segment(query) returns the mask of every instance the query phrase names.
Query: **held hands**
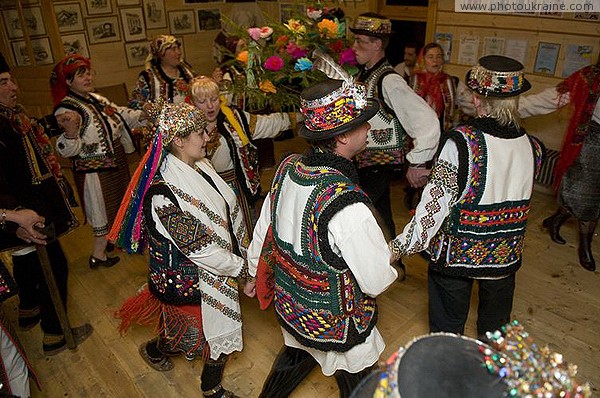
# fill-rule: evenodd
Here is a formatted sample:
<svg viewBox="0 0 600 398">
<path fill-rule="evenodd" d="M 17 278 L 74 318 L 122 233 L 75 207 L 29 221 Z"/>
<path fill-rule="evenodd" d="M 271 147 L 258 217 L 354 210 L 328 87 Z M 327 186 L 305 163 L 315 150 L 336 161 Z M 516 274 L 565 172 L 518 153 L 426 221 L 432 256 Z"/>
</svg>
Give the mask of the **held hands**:
<svg viewBox="0 0 600 398">
<path fill-rule="evenodd" d="M 244 292 L 248 297 L 252 298 L 256 296 L 256 280 L 253 278 L 248 278 L 244 287 Z"/>
<path fill-rule="evenodd" d="M 419 188 L 423 186 L 428 182 L 428 178 L 431 172 L 431 169 L 421 168 L 417 168 L 409 167 L 406 173 L 406 177 L 411 187 L 415 188 Z"/>
<path fill-rule="evenodd" d="M 17 223 L 19 227 L 16 232 L 16 236 L 28 243 L 42 244 L 46 244 L 46 235 L 36 230 L 36 228 L 44 228 L 45 218 L 39 215 L 31 209 L 18 209 L 14 213 L 13 221 Z"/>
<path fill-rule="evenodd" d="M 73 111 L 67 111 L 57 116 L 56 115 L 57 122 L 64 131 L 65 137 L 69 139 L 75 139 L 79 137 L 79 133 L 81 125 L 81 116 L 77 112 Z"/>
</svg>

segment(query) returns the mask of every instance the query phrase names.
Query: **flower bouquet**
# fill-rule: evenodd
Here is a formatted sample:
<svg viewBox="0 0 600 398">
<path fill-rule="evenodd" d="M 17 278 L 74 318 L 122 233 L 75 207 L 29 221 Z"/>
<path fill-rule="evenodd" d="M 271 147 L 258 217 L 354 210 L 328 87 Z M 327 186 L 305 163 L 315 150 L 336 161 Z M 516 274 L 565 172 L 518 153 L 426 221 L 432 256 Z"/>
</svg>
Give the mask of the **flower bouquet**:
<svg viewBox="0 0 600 398">
<path fill-rule="evenodd" d="M 235 82 L 233 86 L 236 95 L 242 94 L 245 98 L 245 108 L 250 112 L 294 111 L 299 108 L 300 92 L 307 87 L 326 78 L 325 74 L 313 67 L 316 54 L 327 54 L 352 76 L 358 71 L 354 54 L 346 38 L 346 24 L 343 11 L 338 8 L 331 9 L 318 5 L 307 7 L 305 15 L 297 15 L 283 23 L 272 21 L 265 26 L 245 29 L 236 26 L 230 21 L 224 21 L 234 26 L 234 34 L 247 42 L 247 49 L 235 54 L 231 63 L 236 63 L 238 69 L 243 68 L 244 83 Z"/>
</svg>

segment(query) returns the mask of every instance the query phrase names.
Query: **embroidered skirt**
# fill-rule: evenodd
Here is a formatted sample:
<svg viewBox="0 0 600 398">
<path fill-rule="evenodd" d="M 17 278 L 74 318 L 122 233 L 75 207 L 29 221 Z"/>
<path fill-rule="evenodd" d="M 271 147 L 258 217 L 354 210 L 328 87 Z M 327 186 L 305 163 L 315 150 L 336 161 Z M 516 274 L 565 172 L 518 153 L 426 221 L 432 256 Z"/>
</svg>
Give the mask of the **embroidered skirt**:
<svg viewBox="0 0 600 398">
<path fill-rule="evenodd" d="M 130 180 L 130 174 L 126 155 L 123 147 L 119 142 L 115 142 L 114 147 L 116 158 L 117 168 L 109 170 L 100 171 L 93 173 L 74 173 L 75 180 L 79 196 L 83 205 L 84 213 L 93 230 L 94 236 L 102 236 L 108 233 L 114 220 Z"/>
<path fill-rule="evenodd" d="M 578 157 L 566 172 L 562 180 L 558 193 L 558 201 L 560 205 L 570 210 L 575 217 L 583 221 L 596 221 L 600 216 L 600 124 L 592 121 L 590 125 L 590 129 L 584 140 L 580 153 Z"/>
</svg>

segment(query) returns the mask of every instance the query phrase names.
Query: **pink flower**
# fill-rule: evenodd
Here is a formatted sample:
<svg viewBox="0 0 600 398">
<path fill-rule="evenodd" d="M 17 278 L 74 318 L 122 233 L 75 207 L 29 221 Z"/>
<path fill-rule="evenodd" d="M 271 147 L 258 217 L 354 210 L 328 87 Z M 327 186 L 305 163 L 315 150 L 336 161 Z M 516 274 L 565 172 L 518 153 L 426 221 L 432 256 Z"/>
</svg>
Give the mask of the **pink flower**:
<svg viewBox="0 0 600 398">
<path fill-rule="evenodd" d="M 355 66 L 357 63 L 356 57 L 352 49 L 351 48 L 347 48 L 340 53 L 340 64 L 342 65 L 346 64 Z"/>
<path fill-rule="evenodd" d="M 323 14 L 323 10 L 314 8 L 312 7 L 307 7 L 307 16 L 311 19 L 315 20 L 319 19 L 322 15 Z"/>
<path fill-rule="evenodd" d="M 272 28 L 267 26 L 264 26 L 259 29 L 260 33 L 260 38 L 262 39 L 266 39 L 270 37 L 273 33 L 273 29 Z"/>
<path fill-rule="evenodd" d="M 264 61 L 264 66 L 267 70 L 274 71 L 278 71 L 282 69 L 284 65 L 283 61 L 280 57 L 276 56 L 272 56 L 268 58 L 267 58 L 265 62 Z"/>
<path fill-rule="evenodd" d="M 290 42 L 286 47 L 286 52 L 294 59 L 296 59 L 301 58 L 306 56 L 308 52 L 307 50 L 300 47 L 295 43 L 294 42 Z"/>
<path fill-rule="evenodd" d="M 254 41 L 258 41 L 260 38 L 261 32 L 260 28 L 252 27 L 254 28 L 248 28 L 248 30 L 247 30 L 249 35 Z"/>
</svg>

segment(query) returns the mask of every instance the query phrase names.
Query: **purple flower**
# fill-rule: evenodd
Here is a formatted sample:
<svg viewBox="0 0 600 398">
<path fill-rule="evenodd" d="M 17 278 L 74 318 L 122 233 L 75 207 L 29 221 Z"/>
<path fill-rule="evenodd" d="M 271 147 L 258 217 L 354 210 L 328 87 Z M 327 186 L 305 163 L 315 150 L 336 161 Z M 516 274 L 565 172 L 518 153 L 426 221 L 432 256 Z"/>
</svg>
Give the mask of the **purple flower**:
<svg viewBox="0 0 600 398">
<path fill-rule="evenodd" d="M 303 57 L 298 59 L 294 67 L 294 70 L 298 71 L 302 71 L 311 70 L 313 65 L 312 61 L 307 58 Z"/>
<path fill-rule="evenodd" d="M 267 58 L 265 62 L 264 61 L 264 66 L 267 70 L 274 71 L 278 71 L 282 69 L 284 65 L 283 61 L 280 57 L 276 56 L 272 56 L 268 58 Z"/>
<path fill-rule="evenodd" d="M 355 66 L 357 63 L 356 57 L 352 49 L 351 48 L 347 48 L 340 53 L 340 65 L 344 65 L 346 64 Z"/>
<path fill-rule="evenodd" d="M 298 59 L 306 56 L 308 52 L 306 49 L 304 49 L 293 42 L 290 42 L 286 47 L 286 52 L 294 59 Z"/>
</svg>

